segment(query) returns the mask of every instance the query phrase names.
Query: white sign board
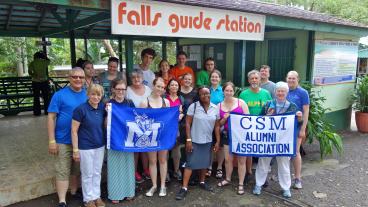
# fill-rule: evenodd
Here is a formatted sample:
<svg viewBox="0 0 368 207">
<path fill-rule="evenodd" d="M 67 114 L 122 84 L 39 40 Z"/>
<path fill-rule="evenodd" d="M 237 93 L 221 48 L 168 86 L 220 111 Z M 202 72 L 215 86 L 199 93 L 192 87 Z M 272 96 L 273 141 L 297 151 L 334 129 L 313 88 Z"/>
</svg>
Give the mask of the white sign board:
<svg viewBox="0 0 368 207">
<path fill-rule="evenodd" d="M 262 157 L 283 156 L 295 156 L 296 140 L 296 130 L 297 132 L 295 114 L 285 115 L 263 116 L 255 116 L 234 114 L 230 114 L 229 124 L 230 128 L 229 139 L 231 152 L 238 155 Z"/>
<path fill-rule="evenodd" d="M 261 15 L 242 12 L 232 11 L 185 5 L 162 2 L 135 0 L 112 0 L 111 5 L 111 16 L 112 34 L 131 35 L 156 36 L 175 37 L 209 38 L 224 39 L 250 40 L 263 41 L 264 37 L 265 21 L 265 16 Z"/>
</svg>

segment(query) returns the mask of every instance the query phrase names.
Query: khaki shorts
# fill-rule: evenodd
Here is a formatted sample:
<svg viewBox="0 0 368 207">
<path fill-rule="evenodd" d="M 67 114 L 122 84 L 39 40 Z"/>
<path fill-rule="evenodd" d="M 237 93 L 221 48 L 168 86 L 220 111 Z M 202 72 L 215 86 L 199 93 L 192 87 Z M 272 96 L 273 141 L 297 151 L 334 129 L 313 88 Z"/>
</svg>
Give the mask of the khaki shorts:
<svg viewBox="0 0 368 207">
<path fill-rule="evenodd" d="M 56 180 L 60 181 L 64 181 L 69 180 L 70 175 L 74 175 L 76 176 L 80 175 L 80 166 L 78 161 L 78 163 L 74 161 L 73 162 L 72 156 L 73 152 L 72 149 L 72 145 L 64 144 L 58 144 L 59 149 L 58 153 L 59 154 L 55 156 L 55 162 Z"/>
</svg>

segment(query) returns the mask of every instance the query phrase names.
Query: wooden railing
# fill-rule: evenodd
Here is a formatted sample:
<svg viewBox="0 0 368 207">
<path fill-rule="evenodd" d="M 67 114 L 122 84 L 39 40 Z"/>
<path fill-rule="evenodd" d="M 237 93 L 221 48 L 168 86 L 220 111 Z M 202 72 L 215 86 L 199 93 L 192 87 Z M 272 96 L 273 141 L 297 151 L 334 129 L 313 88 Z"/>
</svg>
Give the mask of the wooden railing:
<svg viewBox="0 0 368 207">
<path fill-rule="evenodd" d="M 28 111 L 33 111 L 33 99 L 32 82 L 30 77 L 7 77 L 5 78 L 0 78 L 0 114 L 7 115 L 15 115 L 21 112 Z M 50 85 L 52 94 L 58 90 L 68 85 L 68 80 L 64 77 L 51 77 L 50 80 Z"/>
</svg>

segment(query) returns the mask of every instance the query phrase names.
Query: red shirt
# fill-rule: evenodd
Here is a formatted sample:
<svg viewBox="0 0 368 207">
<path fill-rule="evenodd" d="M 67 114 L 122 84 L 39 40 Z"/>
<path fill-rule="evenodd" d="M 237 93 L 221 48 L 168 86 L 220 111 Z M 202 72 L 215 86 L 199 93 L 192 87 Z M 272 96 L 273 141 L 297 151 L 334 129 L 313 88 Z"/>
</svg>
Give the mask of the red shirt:
<svg viewBox="0 0 368 207">
<path fill-rule="evenodd" d="M 183 68 L 182 69 L 177 66 L 176 66 L 169 70 L 169 74 L 173 76 L 179 83 L 182 87 L 184 84 L 183 76 L 187 73 L 193 74 L 192 75 L 192 79 L 194 83 L 195 77 L 194 73 L 191 67 L 187 66 L 186 66 Z"/>
</svg>

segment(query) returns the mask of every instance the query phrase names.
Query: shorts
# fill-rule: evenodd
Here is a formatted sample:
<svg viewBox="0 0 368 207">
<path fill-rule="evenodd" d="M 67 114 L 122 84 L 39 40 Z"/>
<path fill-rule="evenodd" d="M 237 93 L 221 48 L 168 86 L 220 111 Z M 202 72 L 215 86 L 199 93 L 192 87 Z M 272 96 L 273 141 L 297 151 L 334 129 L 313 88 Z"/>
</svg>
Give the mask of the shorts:
<svg viewBox="0 0 368 207">
<path fill-rule="evenodd" d="M 70 175 L 72 175 L 76 176 L 80 175 L 80 170 L 79 161 L 78 163 L 73 160 L 72 157 L 73 154 L 72 145 L 66 144 L 57 144 L 59 149 L 58 153 L 55 157 L 55 162 L 56 180 L 61 181 L 65 181 L 69 180 Z"/>
</svg>

